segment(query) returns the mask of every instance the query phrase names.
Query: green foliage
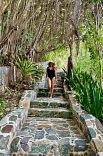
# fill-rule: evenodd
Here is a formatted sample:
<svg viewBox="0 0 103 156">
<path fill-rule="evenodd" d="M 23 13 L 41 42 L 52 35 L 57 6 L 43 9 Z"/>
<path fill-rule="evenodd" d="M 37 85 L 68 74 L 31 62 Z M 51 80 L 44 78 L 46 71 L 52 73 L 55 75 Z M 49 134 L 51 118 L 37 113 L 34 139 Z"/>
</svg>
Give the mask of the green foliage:
<svg viewBox="0 0 103 156">
<path fill-rule="evenodd" d="M 93 0 L 90 2 L 95 3 L 102 2 L 102 0 Z"/>
<path fill-rule="evenodd" d="M 42 75 L 44 71 L 43 70 L 42 66 L 38 65 L 34 65 L 35 69 L 33 75 L 33 76 L 35 80 L 36 81 L 41 78 Z"/>
<path fill-rule="evenodd" d="M 101 64 L 102 60 L 103 42 L 103 27 L 102 16 L 100 12 L 98 13 L 100 14 L 96 14 L 95 10 L 94 9 L 94 14 L 90 9 L 86 9 L 85 12 L 85 19 L 82 24 L 80 22 L 79 29 L 79 30 L 81 34 L 82 42 L 86 45 L 87 53 L 89 53 L 90 61 L 89 67 L 91 74 L 97 78 L 101 81 L 101 67 L 103 68 Z M 102 1 L 100 0 L 89 0 L 88 2 L 93 3 L 97 3 Z M 99 22 L 98 24 L 96 16 L 98 16 L 98 20 Z M 96 8 L 96 4 L 94 4 L 94 8 Z"/>
<path fill-rule="evenodd" d="M 82 26 L 82 32 L 83 30 L 82 37 L 82 41 L 86 43 L 88 50 L 90 53 L 91 60 L 92 59 L 96 59 L 98 55 L 97 51 L 96 42 L 96 38 L 97 34 L 95 24 L 94 26 L 92 22 L 94 21 L 88 21 L 88 23 L 84 23 L 86 24 Z"/>
<path fill-rule="evenodd" d="M 23 47 L 18 45 L 17 48 L 18 51 L 21 56 L 24 52 L 24 48 Z"/>
<path fill-rule="evenodd" d="M 27 46 L 28 45 L 32 42 L 33 38 L 33 35 L 30 33 L 23 33 L 20 38 L 22 38 L 20 39 L 24 42 L 23 43 L 22 45 L 17 45 L 17 47 L 16 47 L 19 54 L 19 55 L 23 56 L 25 52 L 25 49 Z"/>
<path fill-rule="evenodd" d="M 67 66 L 67 60 L 69 55 L 69 51 L 68 49 L 68 53 L 66 47 L 61 45 L 60 45 L 57 50 L 53 51 L 51 51 L 51 52 L 44 55 L 43 60 L 46 61 L 50 61 L 55 62 L 57 68 L 62 68 Z"/>
<path fill-rule="evenodd" d="M 79 70 L 73 70 L 73 71 L 72 75 L 70 79 L 67 78 L 69 77 L 66 77 L 66 80 L 69 81 L 69 84 L 75 92 L 76 97 L 77 99 L 81 104 L 83 108 L 91 114 L 92 114 L 99 119 L 102 119 L 103 117 L 103 104 L 102 106 L 103 100 L 103 91 L 101 87 L 99 82 L 95 81 L 90 74 L 87 74 L 87 72 L 82 72 Z"/>
<path fill-rule="evenodd" d="M 85 51 L 82 49 L 84 54 L 80 54 L 77 58 L 77 56 L 73 56 L 74 63 L 74 67 L 77 69 L 78 69 L 83 72 L 87 72 L 87 73 L 92 75 L 94 77 L 99 80 L 100 76 L 99 75 L 99 66 L 98 61 L 97 59 L 94 65 L 94 60 L 91 60 L 89 52 L 85 52 L 86 50 Z"/>
<path fill-rule="evenodd" d="M 33 38 L 33 35 L 30 33 L 25 33 L 20 37 L 24 40 L 23 41 L 31 42 Z"/>
<path fill-rule="evenodd" d="M 19 59 L 14 59 L 13 64 L 14 62 L 14 64 L 20 71 L 23 79 L 24 79 L 32 75 L 33 73 L 34 75 L 34 71 L 37 70 L 35 65 L 33 64 L 28 60 L 21 58 L 17 58 Z"/>
<path fill-rule="evenodd" d="M 14 61 L 13 62 L 16 67 L 16 68 L 20 70 L 22 76 L 22 80 L 27 80 L 27 78 L 29 82 L 29 79 L 28 78 L 30 77 L 34 79 L 34 81 L 37 81 L 41 76 L 43 72 L 43 70 L 42 66 L 39 66 L 33 63 L 32 63 L 28 60 L 21 58 L 17 58 L 19 59 L 14 59 Z"/>
<path fill-rule="evenodd" d="M 73 58 L 73 63 L 76 69 L 80 69 L 81 71 L 86 72 L 86 70 L 89 74 L 91 71 L 91 64 L 90 55 L 86 48 L 84 43 L 82 42 L 81 41 L 80 48 L 80 53 L 78 57 L 77 58 L 76 52 L 74 53 Z M 74 51 L 76 50 L 74 49 L 73 49 Z"/>
<path fill-rule="evenodd" d="M 0 100 L 0 112 L 2 112 L 5 106 L 5 103 L 3 99 L 1 97 Z"/>
<path fill-rule="evenodd" d="M 86 48 L 87 52 L 87 54 L 85 56 L 85 60 L 87 60 L 86 56 L 87 57 L 88 57 L 90 61 L 87 63 L 89 63 L 88 67 L 89 65 L 89 69 L 92 74 L 93 75 L 99 79 L 100 81 L 100 70 L 101 72 L 100 62 L 99 49 L 103 50 L 102 49 L 103 41 L 102 26 L 101 29 L 97 30 L 99 31 L 97 33 L 96 27 L 92 18 L 91 19 L 90 21 L 88 18 L 88 20 L 84 22 L 86 23 L 81 26 L 83 27 L 80 27 L 80 30 L 82 34 L 82 41 L 84 44 Z"/>
</svg>

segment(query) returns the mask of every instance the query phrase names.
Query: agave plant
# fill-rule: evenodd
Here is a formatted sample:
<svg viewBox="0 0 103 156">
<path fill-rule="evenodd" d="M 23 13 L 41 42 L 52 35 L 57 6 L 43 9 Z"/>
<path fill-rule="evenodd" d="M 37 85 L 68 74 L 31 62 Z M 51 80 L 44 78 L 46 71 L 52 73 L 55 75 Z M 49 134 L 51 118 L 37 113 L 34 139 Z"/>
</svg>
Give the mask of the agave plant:
<svg viewBox="0 0 103 156">
<path fill-rule="evenodd" d="M 27 80 L 28 78 L 29 77 L 33 75 L 35 71 L 35 73 L 36 73 L 38 69 L 36 67 L 36 65 L 35 65 L 28 60 L 21 58 L 17 58 L 19 59 L 14 59 L 14 61 L 13 62 L 16 67 L 16 68 L 20 70 L 22 76 L 22 80 Z"/>
</svg>

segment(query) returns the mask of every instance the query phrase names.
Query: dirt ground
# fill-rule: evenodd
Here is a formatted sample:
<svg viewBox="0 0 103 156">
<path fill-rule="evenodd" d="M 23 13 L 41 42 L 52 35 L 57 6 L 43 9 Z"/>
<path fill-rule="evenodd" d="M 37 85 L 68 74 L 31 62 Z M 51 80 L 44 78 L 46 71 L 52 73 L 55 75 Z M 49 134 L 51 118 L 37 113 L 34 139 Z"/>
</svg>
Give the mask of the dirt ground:
<svg viewBox="0 0 103 156">
<path fill-rule="evenodd" d="M 1 93 L 0 96 L 1 100 L 2 98 L 3 104 L 3 109 L 1 105 L 0 114 L 0 120 L 6 115 L 12 111 L 18 108 L 19 104 L 20 96 L 21 98 L 22 92 L 20 91 L 15 90 L 8 88 L 6 88 L 4 93 Z"/>
</svg>

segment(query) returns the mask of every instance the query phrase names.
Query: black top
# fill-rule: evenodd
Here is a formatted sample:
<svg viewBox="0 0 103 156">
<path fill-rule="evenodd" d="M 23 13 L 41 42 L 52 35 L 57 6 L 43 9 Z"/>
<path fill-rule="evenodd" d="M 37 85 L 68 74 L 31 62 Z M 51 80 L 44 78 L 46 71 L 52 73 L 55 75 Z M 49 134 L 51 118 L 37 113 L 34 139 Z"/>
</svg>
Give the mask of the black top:
<svg viewBox="0 0 103 156">
<path fill-rule="evenodd" d="M 47 75 L 50 79 L 51 78 L 55 77 L 55 69 L 50 70 L 48 66 L 47 68 Z"/>
</svg>

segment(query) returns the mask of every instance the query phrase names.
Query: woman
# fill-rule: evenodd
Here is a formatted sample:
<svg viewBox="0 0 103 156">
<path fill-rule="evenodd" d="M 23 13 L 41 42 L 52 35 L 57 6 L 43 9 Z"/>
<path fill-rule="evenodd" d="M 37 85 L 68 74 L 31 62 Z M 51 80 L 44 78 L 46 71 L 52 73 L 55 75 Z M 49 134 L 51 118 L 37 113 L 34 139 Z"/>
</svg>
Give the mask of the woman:
<svg viewBox="0 0 103 156">
<path fill-rule="evenodd" d="M 48 81 L 49 95 L 49 96 L 51 99 L 53 95 L 54 85 L 56 76 L 55 65 L 53 62 L 49 62 L 48 65 L 46 72 L 46 77 Z"/>
</svg>

